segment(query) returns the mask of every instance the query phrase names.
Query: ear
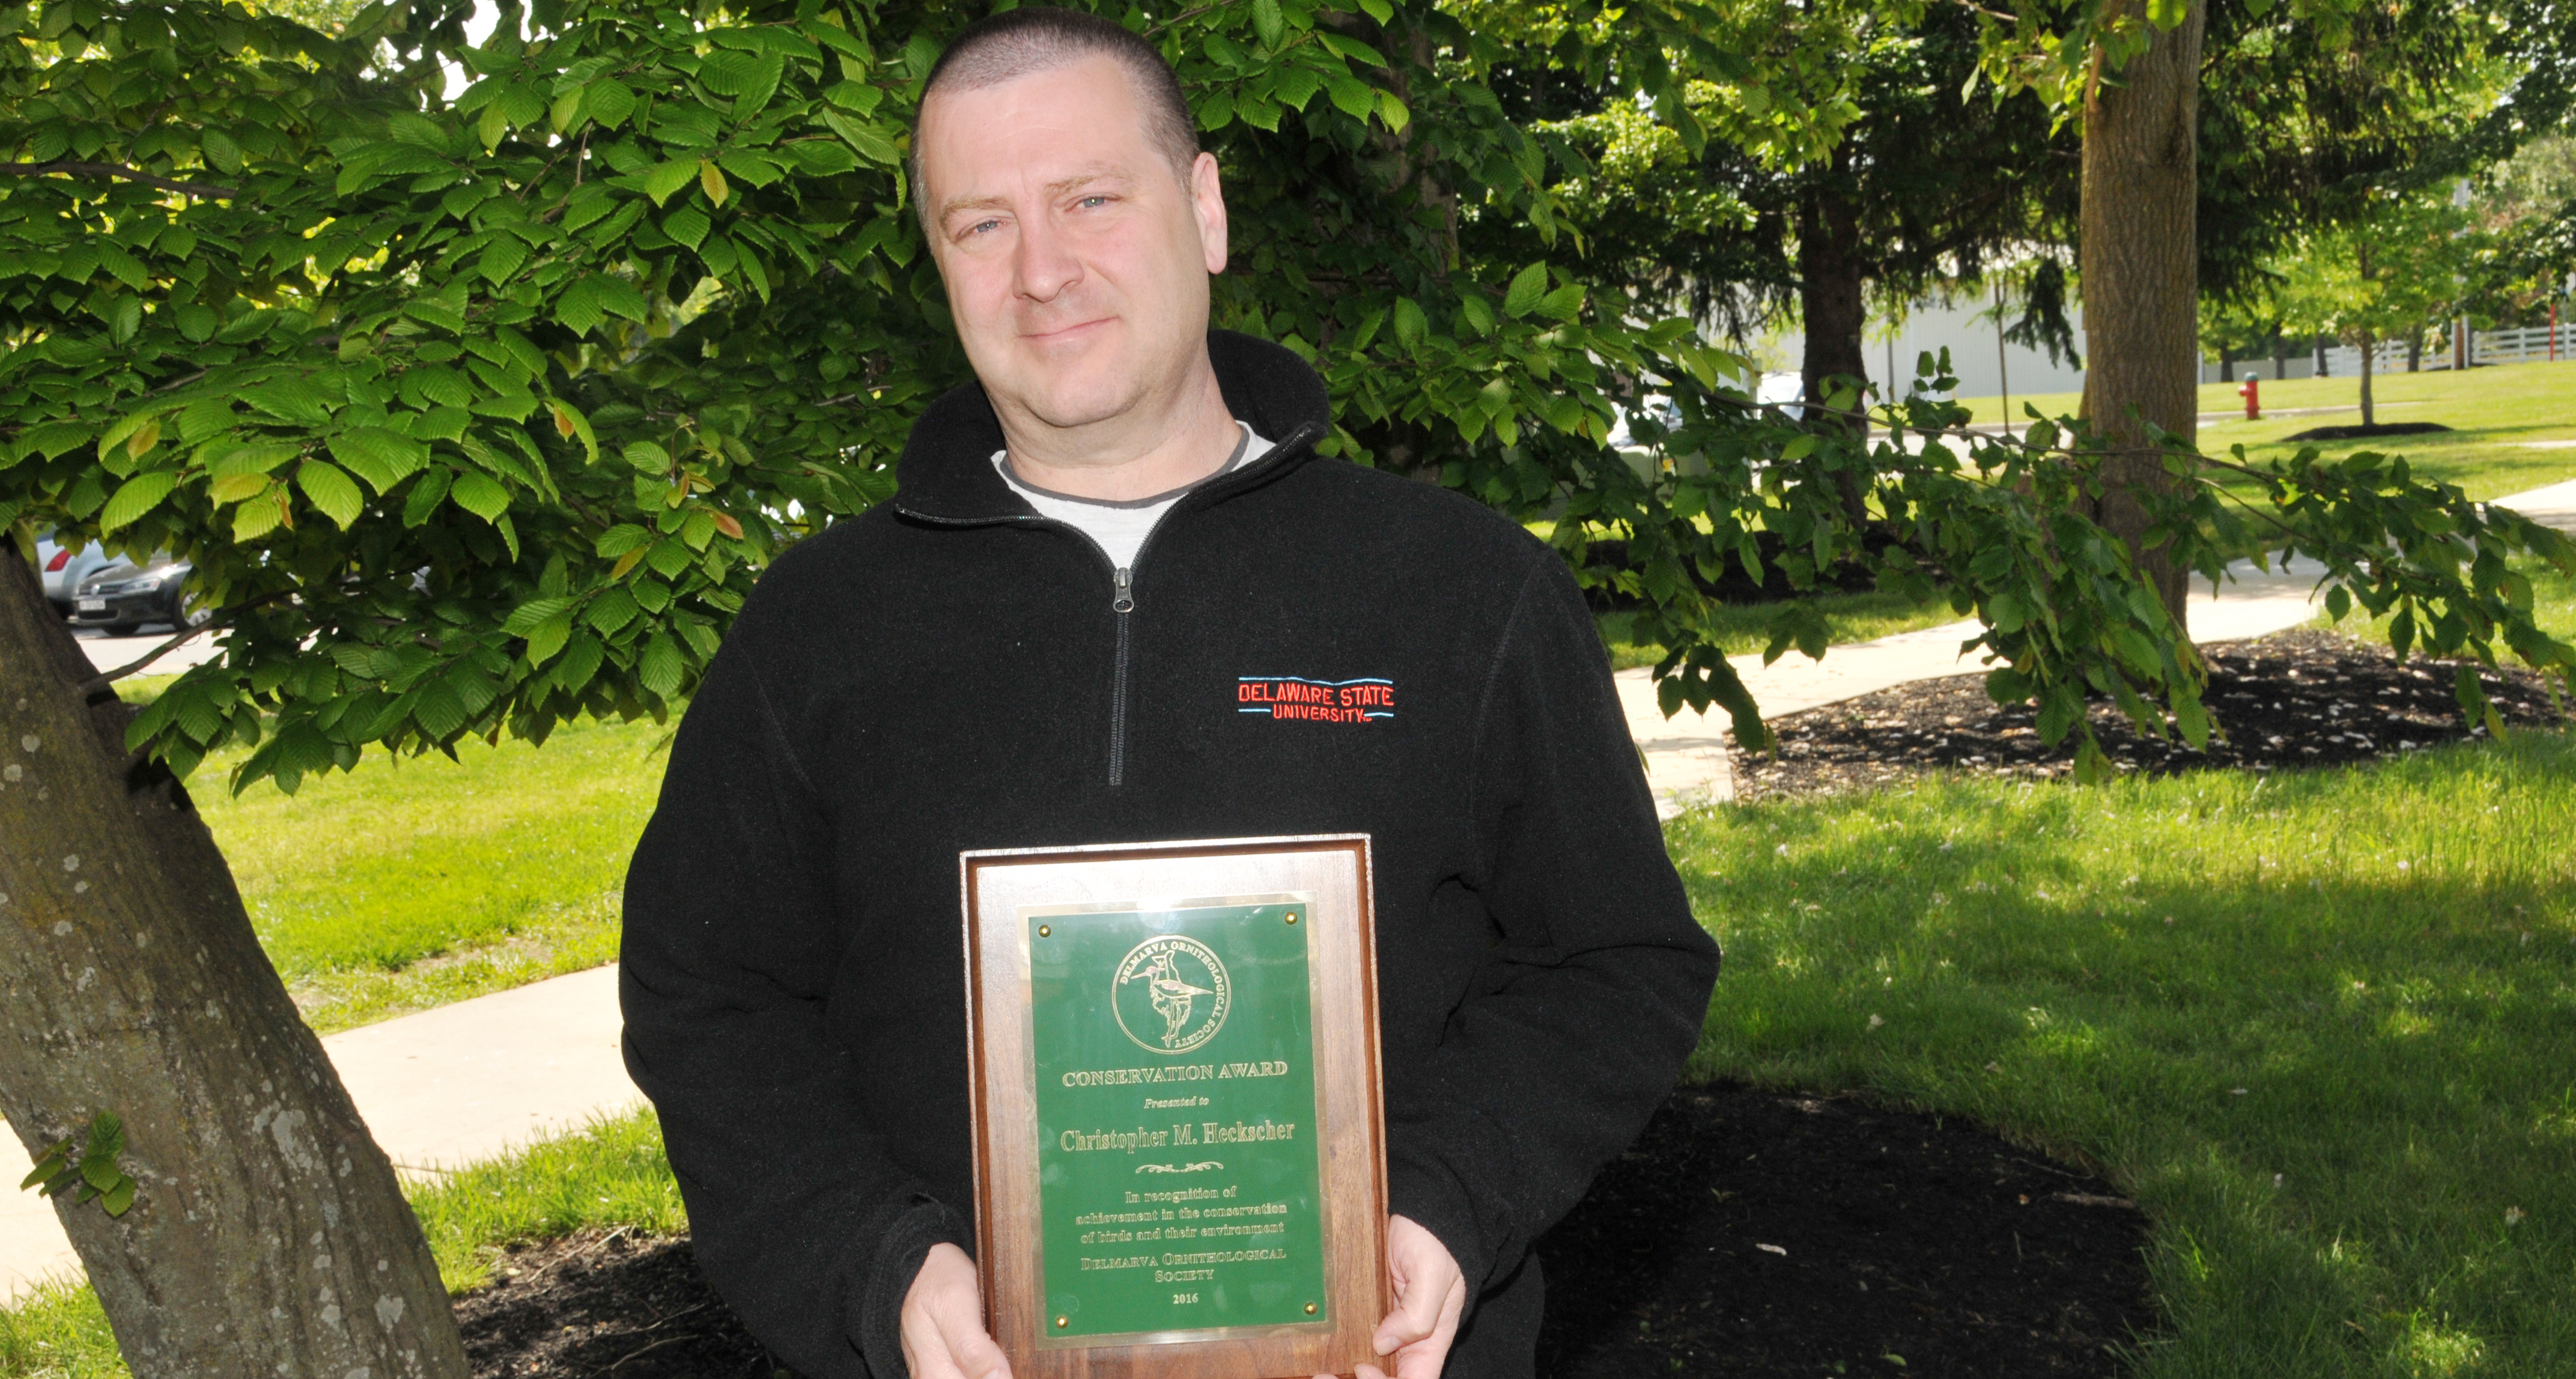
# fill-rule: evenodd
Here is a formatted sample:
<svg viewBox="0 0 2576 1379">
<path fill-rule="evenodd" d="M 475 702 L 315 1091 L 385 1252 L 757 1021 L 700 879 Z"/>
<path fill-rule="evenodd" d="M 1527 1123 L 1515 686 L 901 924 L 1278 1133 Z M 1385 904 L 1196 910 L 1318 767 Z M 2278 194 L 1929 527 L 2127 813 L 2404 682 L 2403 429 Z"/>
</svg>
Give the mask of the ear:
<svg viewBox="0 0 2576 1379">
<path fill-rule="evenodd" d="M 1192 164 L 1188 189 L 1203 248 L 1206 270 L 1212 275 L 1223 273 L 1228 258 L 1228 220 L 1222 195 L 1218 165 L 1212 153 L 1200 152 Z"/>
</svg>

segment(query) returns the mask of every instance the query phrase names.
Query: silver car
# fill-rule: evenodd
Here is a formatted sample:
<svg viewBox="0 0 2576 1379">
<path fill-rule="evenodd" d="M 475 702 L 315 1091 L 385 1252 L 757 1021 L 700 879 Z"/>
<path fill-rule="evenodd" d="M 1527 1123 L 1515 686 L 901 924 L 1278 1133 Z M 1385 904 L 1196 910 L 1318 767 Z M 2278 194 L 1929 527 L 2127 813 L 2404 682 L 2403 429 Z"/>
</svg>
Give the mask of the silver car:
<svg viewBox="0 0 2576 1379">
<path fill-rule="evenodd" d="M 142 567 L 122 560 L 89 573 L 74 587 L 69 621 L 75 626 L 104 627 L 110 635 L 128 635 L 151 623 L 168 624 L 176 628 L 196 627 L 209 620 L 212 611 L 191 597 L 187 587 L 193 565 L 158 554 Z"/>
<path fill-rule="evenodd" d="M 59 545 L 50 529 L 38 539 L 37 556 L 44 594 L 59 615 L 70 617 L 76 589 L 84 579 L 119 561 L 94 542 L 67 546 Z"/>
</svg>

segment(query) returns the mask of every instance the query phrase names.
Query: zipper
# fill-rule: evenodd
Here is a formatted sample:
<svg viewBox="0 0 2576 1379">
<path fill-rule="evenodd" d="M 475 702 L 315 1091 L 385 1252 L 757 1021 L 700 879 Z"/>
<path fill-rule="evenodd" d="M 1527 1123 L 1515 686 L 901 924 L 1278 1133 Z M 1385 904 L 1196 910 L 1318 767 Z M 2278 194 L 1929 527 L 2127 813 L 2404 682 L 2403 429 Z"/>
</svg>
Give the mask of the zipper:
<svg viewBox="0 0 2576 1379">
<path fill-rule="evenodd" d="M 1179 511 L 1212 490 L 1205 485 L 1180 498 L 1146 533 L 1127 567 L 1116 566 L 1099 542 L 1077 527 L 1050 518 L 1012 514 L 981 518 L 958 518 L 917 512 L 896 503 L 896 510 L 911 518 L 944 526 L 963 527 L 1003 524 L 1021 524 L 1065 530 L 1092 547 L 1104 564 L 1111 565 L 1113 593 L 1111 607 L 1115 621 L 1109 751 L 1107 782 L 1112 789 L 1123 787 L 1135 607 L 1134 572 L 1161 529 Z M 1325 429 L 1311 421 L 1294 429 L 1257 464 L 1312 443 Z"/>
<path fill-rule="evenodd" d="M 1123 781 L 1133 617 L 1135 605 L 1132 593 L 1132 567 L 1114 568 L 1112 609 L 1115 619 L 1115 646 L 1113 673 L 1108 784 L 1113 789 L 1122 787 Z"/>
</svg>

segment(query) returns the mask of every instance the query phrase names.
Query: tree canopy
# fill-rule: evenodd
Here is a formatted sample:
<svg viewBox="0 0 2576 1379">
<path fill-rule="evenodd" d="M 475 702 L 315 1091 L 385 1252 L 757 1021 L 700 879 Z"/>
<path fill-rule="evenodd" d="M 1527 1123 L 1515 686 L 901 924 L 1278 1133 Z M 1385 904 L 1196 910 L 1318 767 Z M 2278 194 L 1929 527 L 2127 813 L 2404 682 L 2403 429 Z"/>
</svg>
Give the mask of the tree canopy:
<svg viewBox="0 0 2576 1379">
<path fill-rule="evenodd" d="M 963 372 L 899 168 L 918 82 L 959 12 L 894 5 L 537 3 L 467 47 L 463 6 L 416 0 L 366 6 L 338 34 L 204 0 L 62 0 L 10 9 L 0 137 L 18 152 L 0 209 L 0 517 L 187 555 L 225 627 L 225 657 L 187 673 L 133 728 L 180 772 L 224 742 L 256 743 L 235 784 L 352 765 L 365 746 L 449 750 L 467 734 L 542 737 L 573 714 L 666 714 L 683 700 L 760 567 L 778 548 L 882 497 L 910 418 Z M 2126 569 L 2010 476 L 2033 464 L 2088 483 L 2079 455 L 1868 452 L 1752 408 L 1723 382 L 1734 362 L 1619 266 L 1615 236 L 1585 233 L 1617 158 L 1514 92 L 1541 80 L 1632 93 L 1641 137 L 1800 167 L 1856 124 L 1867 71 L 1826 73 L 1805 59 L 1849 33 L 1821 24 L 1729 48 L 1781 19 L 1761 6 L 1551 10 L 1536 43 L 1521 10 L 1363 8 L 1357 13 L 1258 0 L 1128 18 L 1172 56 L 1229 182 L 1239 265 L 1218 282 L 1218 322 L 1284 341 L 1324 371 L 1344 422 L 1327 446 L 1357 460 L 1411 467 L 1515 513 L 1553 517 L 1569 555 L 1601 535 L 1628 539 L 1627 591 L 1647 599 L 1682 700 L 1727 699 L 1755 741 L 1759 719 L 1701 633 L 1702 585 L 1776 537 L 1795 583 L 1851 563 L 1989 615 L 1989 645 L 2078 732 L 2083 693 L 2190 695 L 2190 652 L 2129 606 Z M 1689 427 L 1650 438 L 1645 470 L 1602 448 L 1621 406 L 1648 390 L 1682 396 Z M 2463 575 L 2469 643 L 2512 621 Z M 1791 607 L 1776 645 L 1814 645 L 1815 620 Z M 2327 499 L 2291 478 L 2275 520 Z M 448 100 L 444 62 L 470 79 Z"/>
</svg>

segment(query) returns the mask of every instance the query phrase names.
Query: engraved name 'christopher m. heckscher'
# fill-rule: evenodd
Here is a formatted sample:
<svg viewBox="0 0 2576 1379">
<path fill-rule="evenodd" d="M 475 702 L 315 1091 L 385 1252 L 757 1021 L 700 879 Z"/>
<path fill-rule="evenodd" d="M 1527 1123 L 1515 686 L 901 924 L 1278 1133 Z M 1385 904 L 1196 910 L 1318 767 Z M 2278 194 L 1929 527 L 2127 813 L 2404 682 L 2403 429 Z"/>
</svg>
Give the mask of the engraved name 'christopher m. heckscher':
<svg viewBox="0 0 2576 1379">
<path fill-rule="evenodd" d="M 1313 930 L 1306 897 L 1281 895 L 1175 910 L 1026 912 L 1037 1122 L 1043 1335 L 1056 1341 L 1332 1324 L 1324 1283 L 1323 1222 L 1307 935 Z"/>
</svg>

